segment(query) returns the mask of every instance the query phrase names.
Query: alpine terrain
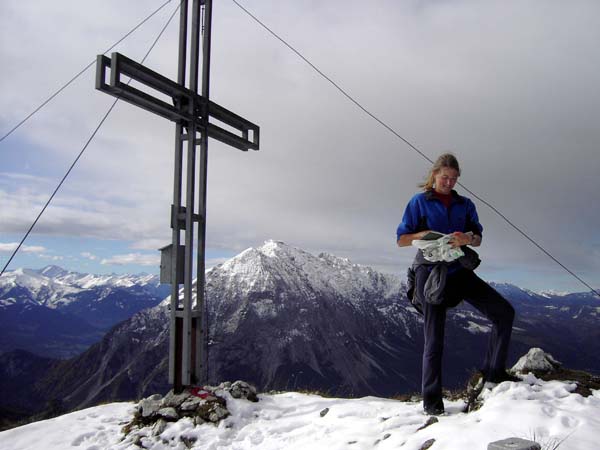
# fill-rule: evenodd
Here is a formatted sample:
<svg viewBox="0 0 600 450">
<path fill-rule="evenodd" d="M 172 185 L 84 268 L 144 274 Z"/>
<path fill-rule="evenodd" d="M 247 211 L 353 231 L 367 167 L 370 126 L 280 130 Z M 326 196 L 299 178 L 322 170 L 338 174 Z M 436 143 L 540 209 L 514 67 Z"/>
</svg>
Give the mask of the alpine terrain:
<svg viewBox="0 0 600 450">
<path fill-rule="evenodd" d="M 405 298 L 405 287 L 400 277 L 384 274 L 329 254 L 314 255 L 277 241 L 268 241 L 260 247 L 249 249 L 207 272 L 207 299 L 209 323 L 209 382 L 215 385 L 224 380 L 244 379 L 261 390 L 318 390 L 341 396 L 392 395 L 420 390 L 421 318 Z M 116 326 L 98 343 L 82 354 L 67 361 L 31 361 L 26 354 L 4 354 L 0 359 L 0 377 L 8 383 L 27 372 L 32 380 L 26 396 L 16 388 L 1 393 L 7 407 L 32 414 L 50 406 L 70 410 L 109 401 L 132 399 L 168 391 L 167 374 L 169 298 L 158 305 L 142 311 Z M 600 308 L 598 298 L 585 294 L 558 295 L 538 294 L 509 285 L 495 285 L 511 302 L 517 311 L 509 364 L 533 347 L 542 347 L 571 368 L 598 372 L 600 366 L 600 335 L 596 325 Z M 448 312 L 444 385 L 450 388 L 464 385 L 470 371 L 479 367 L 484 355 L 490 325 L 468 306 L 461 306 Z M 30 369 L 40 367 L 34 377 Z"/>
<path fill-rule="evenodd" d="M 157 275 L 95 275 L 70 272 L 56 266 L 48 266 L 40 270 L 19 269 L 4 274 L 0 280 L 0 326 L 3 332 L 0 336 L 0 354 L 17 349 L 26 350 L 43 357 L 68 358 L 79 354 L 101 338 L 112 326 L 130 317 L 140 310 L 157 305 L 169 293 L 170 285 L 160 285 Z"/>
</svg>

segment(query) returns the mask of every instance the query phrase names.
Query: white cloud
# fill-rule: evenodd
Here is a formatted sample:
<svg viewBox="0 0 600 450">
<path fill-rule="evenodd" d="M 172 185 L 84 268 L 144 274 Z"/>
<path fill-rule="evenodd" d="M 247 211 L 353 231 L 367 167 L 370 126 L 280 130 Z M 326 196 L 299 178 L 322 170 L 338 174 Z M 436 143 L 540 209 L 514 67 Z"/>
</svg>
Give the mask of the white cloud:
<svg viewBox="0 0 600 450">
<path fill-rule="evenodd" d="M 22 251 L 26 253 L 36 253 L 45 252 L 46 250 L 46 248 L 42 246 L 33 246 L 23 245 L 21 248 Z"/>
<path fill-rule="evenodd" d="M 89 252 L 83 252 L 79 254 L 82 256 L 82 257 L 93 261 L 97 259 L 97 256 Z"/>
<path fill-rule="evenodd" d="M 133 242 L 130 246 L 130 248 L 138 250 L 157 250 L 165 246 L 170 244 L 171 242 L 170 236 L 168 236 L 168 240 L 166 239 L 144 239 L 137 241 Z"/>
<path fill-rule="evenodd" d="M 154 255 L 135 253 L 128 253 L 130 254 L 116 255 L 107 259 L 102 259 L 101 264 L 104 265 L 131 265 L 154 266 L 160 266 L 160 255 Z"/>
<path fill-rule="evenodd" d="M 50 260 L 55 261 L 60 261 L 64 260 L 64 256 L 54 255 L 39 254 L 35 256 L 39 257 L 38 258 Z"/>
<path fill-rule="evenodd" d="M 39 253 L 44 252 L 48 249 L 42 246 L 30 246 L 25 244 L 21 246 L 20 251 L 27 253 Z M 0 252 L 12 252 L 20 245 L 16 242 L 11 243 L 0 243 Z"/>
</svg>

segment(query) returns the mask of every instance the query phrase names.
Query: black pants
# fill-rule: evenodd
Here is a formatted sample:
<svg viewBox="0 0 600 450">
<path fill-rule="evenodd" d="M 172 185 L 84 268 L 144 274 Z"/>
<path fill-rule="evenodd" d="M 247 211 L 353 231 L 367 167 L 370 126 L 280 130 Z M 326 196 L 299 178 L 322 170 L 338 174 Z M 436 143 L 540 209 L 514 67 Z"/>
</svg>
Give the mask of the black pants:
<svg viewBox="0 0 600 450">
<path fill-rule="evenodd" d="M 423 304 L 424 324 L 424 345 L 422 375 L 422 384 L 423 404 L 426 409 L 443 408 L 442 393 L 442 361 L 446 312 L 448 307 L 456 305 L 461 300 L 465 300 L 492 322 L 492 329 L 489 339 L 487 352 L 482 370 L 490 377 L 505 371 L 506 362 L 515 311 L 510 303 L 472 271 L 462 269 L 448 276 L 444 293 L 444 302 L 439 305 Z"/>
</svg>

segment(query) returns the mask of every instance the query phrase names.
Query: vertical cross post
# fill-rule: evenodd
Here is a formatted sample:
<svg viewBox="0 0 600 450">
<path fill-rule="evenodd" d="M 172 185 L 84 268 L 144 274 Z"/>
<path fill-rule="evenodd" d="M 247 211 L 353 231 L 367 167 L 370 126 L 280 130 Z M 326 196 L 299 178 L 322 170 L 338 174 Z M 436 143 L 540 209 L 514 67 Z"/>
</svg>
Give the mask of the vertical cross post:
<svg viewBox="0 0 600 450">
<path fill-rule="evenodd" d="M 171 383 L 176 391 L 193 384 L 205 384 L 207 380 L 207 347 L 204 315 L 204 274 L 206 171 L 206 163 L 203 168 L 202 160 L 206 160 L 207 144 L 208 115 L 204 112 L 200 128 L 196 122 L 189 122 L 185 128 L 185 137 L 182 130 L 176 130 L 176 140 L 187 140 L 185 207 L 181 209 L 181 203 L 174 203 L 174 209 L 184 213 L 184 245 L 182 249 L 175 244 L 179 237 L 174 236 L 173 247 L 179 250 L 172 252 L 172 266 L 176 268 L 181 259 L 179 252 L 183 249 L 184 272 L 183 305 L 182 309 L 179 304 L 178 283 L 173 283 L 171 301 L 171 328 L 173 333 L 169 361 Z M 199 57 L 201 28 L 204 27 L 204 43 L 208 31 L 202 22 L 201 7 L 201 0 L 192 0 L 190 60 L 188 89 L 194 93 L 198 94 Z M 179 72 L 185 74 L 185 59 L 187 47 L 187 35 L 182 39 L 183 30 L 187 33 L 187 23 L 180 23 L 180 51 Z M 196 207 L 196 147 L 200 141 L 199 210 L 198 214 L 194 214 Z M 190 116 L 194 116 L 197 108 L 201 106 L 193 98 L 182 106 Z M 194 276 L 193 252 L 195 227 L 198 231 L 196 276 Z M 205 19 L 209 17 L 211 0 L 205 0 Z M 193 281 L 195 277 L 196 304 L 193 309 Z M 206 65 L 206 57 L 204 53 L 203 74 L 210 70 Z M 203 94 L 206 83 L 203 76 L 202 84 Z M 187 11 L 187 0 L 182 5 Z M 181 171 L 177 176 L 181 179 Z M 202 52 L 206 51 L 205 45 Z"/>
<path fill-rule="evenodd" d="M 199 332 L 196 337 L 197 347 L 202 358 L 196 359 L 196 372 L 205 383 L 208 381 L 208 325 L 207 314 L 201 314 L 206 310 L 205 301 L 205 258 L 206 236 L 206 218 L 208 151 L 208 128 L 210 113 L 209 93 L 210 81 L 211 40 L 212 20 L 212 0 L 206 0 L 204 13 L 202 53 L 203 57 L 202 70 L 202 97 L 207 100 L 206 106 L 207 110 L 203 112 L 204 130 L 201 135 L 200 150 L 200 170 L 199 175 L 200 183 L 199 212 L 201 219 L 198 232 L 199 237 L 198 241 L 197 258 L 198 273 L 197 280 L 197 300 L 196 307 L 200 312 Z"/>
</svg>

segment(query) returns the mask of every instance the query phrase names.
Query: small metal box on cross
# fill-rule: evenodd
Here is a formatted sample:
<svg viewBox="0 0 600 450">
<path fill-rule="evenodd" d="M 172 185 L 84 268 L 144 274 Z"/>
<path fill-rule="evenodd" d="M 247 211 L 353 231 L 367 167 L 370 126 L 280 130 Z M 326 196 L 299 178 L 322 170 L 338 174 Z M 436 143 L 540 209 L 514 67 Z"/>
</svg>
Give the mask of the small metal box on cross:
<svg viewBox="0 0 600 450">
<path fill-rule="evenodd" d="M 96 89 L 109 94 L 174 122 L 176 126 L 173 205 L 171 211 L 172 244 L 162 249 L 161 282 L 171 283 L 169 371 L 169 381 L 177 392 L 187 386 L 207 384 L 208 380 L 208 332 L 205 304 L 205 249 L 207 162 L 208 136 L 243 151 L 259 149 L 259 127 L 225 108 L 209 100 L 212 0 L 192 0 L 191 14 L 189 86 L 185 87 L 188 32 L 188 0 L 181 0 L 179 39 L 178 78 L 175 82 L 118 53 L 113 53 L 110 58 L 98 54 L 96 73 Z M 202 93 L 198 94 L 200 35 L 202 35 Z M 197 245 L 196 278 L 193 273 L 194 229 L 198 232 Z M 182 182 L 183 170 L 184 142 L 187 142 L 185 194 Z M 196 193 L 196 159 L 199 159 L 198 189 Z M 144 91 L 130 85 L 132 80 L 144 86 Z M 183 303 L 180 298 L 180 284 L 183 284 Z M 198 193 L 198 211 L 195 213 L 195 199 Z M 193 305 L 193 288 L 195 288 L 196 301 Z M 124 83 L 122 77 L 128 77 L 131 81 Z M 110 69 L 110 78 L 107 83 L 107 70 Z M 171 103 L 164 100 L 165 96 L 171 99 Z M 199 144 L 199 156 L 195 150 Z M 160 96 L 152 95 L 154 90 Z"/>
</svg>

